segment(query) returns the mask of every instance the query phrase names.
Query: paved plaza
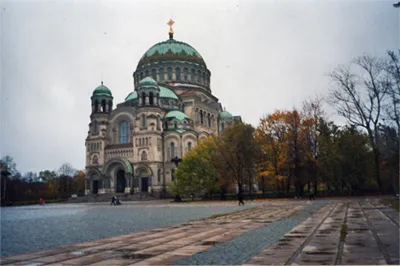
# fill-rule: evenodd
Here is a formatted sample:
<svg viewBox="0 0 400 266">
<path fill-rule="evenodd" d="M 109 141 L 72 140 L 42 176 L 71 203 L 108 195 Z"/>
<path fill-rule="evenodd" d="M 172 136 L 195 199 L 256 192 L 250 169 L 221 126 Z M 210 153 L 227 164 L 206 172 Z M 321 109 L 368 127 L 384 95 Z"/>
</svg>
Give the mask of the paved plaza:
<svg viewBox="0 0 400 266">
<path fill-rule="evenodd" d="M 104 239 L 79 243 L 72 245 L 5 257 L 1 258 L 1 265 L 192 265 L 233 264 L 238 265 L 329 264 L 399 264 L 399 214 L 393 209 L 381 204 L 378 199 L 347 199 L 337 200 L 297 201 L 293 200 L 279 201 L 267 201 L 242 210 L 176 225 Z"/>
</svg>

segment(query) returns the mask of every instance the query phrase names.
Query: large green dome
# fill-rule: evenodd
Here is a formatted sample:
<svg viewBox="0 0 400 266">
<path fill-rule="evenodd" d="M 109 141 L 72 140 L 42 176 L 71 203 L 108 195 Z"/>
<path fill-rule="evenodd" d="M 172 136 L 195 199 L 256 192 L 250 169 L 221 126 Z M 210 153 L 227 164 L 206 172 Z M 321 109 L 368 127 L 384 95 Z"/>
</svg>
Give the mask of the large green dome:
<svg viewBox="0 0 400 266">
<path fill-rule="evenodd" d="M 170 39 L 163 42 L 158 43 L 153 46 L 143 55 L 138 64 L 138 67 L 142 65 L 149 64 L 154 62 L 169 61 L 183 61 L 195 63 L 206 66 L 205 62 L 201 56 L 193 47 L 186 43 L 174 40 L 175 39 Z"/>
<path fill-rule="evenodd" d="M 111 90 L 107 87 L 103 85 L 103 82 L 101 82 L 101 85 L 96 88 L 93 92 L 93 96 L 112 96 Z"/>
</svg>

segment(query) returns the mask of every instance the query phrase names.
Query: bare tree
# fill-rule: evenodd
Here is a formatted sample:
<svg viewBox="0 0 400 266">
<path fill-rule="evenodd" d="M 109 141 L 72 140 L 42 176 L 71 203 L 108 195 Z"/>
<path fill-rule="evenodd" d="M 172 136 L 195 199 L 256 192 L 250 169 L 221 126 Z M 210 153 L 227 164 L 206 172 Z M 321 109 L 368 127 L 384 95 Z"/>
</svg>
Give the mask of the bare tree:
<svg viewBox="0 0 400 266">
<path fill-rule="evenodd" d="M 66 176 L 73 177 L 75 175 L 77 171 L 70 165 L 72 164 L 66 163 L 65 163 L 59 168 L 58 173 L 61 176 Z"/>
<path fill-rule="evenodd" d="M 391 84 L 388 88 L 388 95 L 389 97 L 387 105 L 385 109 L 387 117 L 394 122 L 398 129 L 400 128 L 400 67 L 399 56 L 395 54 L 396 53 L 392 51 L 388 51 L 388 59 L 385 65 L 385 69 L 388 73 Z M 399 54 L 400 56 L 400 49 Z"/>
<path fill-rule="evenodd" d="M 378 146 L 379 128 L 379 124 L 382 118 L 382 113 L 385 99 L 390 83 L 387 76 L 384 72 L 384 65 L 381 59 L 365 55 L 355 59 L 350 66 L 344 67 L 340 67 L 333 71 L 330 76 L 335 85 L 331 90 L 329 101 L 336 109 L 339 115 L 343 116 L 351 125 L 365 129 L 368 133 L 369 141 L 373 151 L 374 156 L 375 174 L 376 182 L 382 191 L 382 183 L 380 173 L 380 154 Z"/>
<path fill-rule="evenodd" d="M 386 109 L 386 114 L 389 119 L 394 122 L 397 127 L 397 133 L 399 140 L 399 145 L 398 150 L 400 155 L 400 64 L 399 60 L 400 54 L 400 49 L 397 56 L 394 51 L 388 51 L 388 59 L 386 63 L 386 70 L 389 75 L 389 78 L 391 78 L 391 85 L 388 89 L 389 100 Z M 399 168 L 399 179 L 400 177 L 400 167 Z M 400 160 L 398 164 L 400 165 Z"/>
</svg>

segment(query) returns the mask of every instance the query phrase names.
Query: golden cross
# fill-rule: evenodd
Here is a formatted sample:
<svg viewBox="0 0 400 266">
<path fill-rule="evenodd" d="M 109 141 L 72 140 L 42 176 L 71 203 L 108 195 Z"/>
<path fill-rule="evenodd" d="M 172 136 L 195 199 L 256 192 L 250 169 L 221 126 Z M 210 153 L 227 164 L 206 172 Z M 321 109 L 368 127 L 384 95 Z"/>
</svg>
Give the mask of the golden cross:
<svg viewBox="0 0 400 266">
<path fill-rule="evenodd" d="M 175 23 L 171 18 L 168 23 L 166 24 L 170 26 L 170 30 L 169 33 L 173 34 L 174 33 L 172 27 L 172 25 Z"/>
</svg>

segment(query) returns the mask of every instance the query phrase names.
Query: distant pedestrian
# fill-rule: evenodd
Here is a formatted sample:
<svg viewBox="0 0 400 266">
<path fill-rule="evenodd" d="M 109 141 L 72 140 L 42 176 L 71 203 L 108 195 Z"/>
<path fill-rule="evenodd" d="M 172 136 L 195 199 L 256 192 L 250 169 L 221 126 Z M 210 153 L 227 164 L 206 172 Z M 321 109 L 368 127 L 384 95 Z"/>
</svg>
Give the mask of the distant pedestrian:
<svg viewBox="0 0 400 266">
<path fill-rule="evenodd" d="M 114 195 L 112 198 L 111 205 L 115 205 L 116 203 L 116 198 Z"/>
<path fill-rule="evenodd" d="M 239 206 L 242 205 L 244 206 L 243 196 L 242 193 L 238 193 Z"/>
<path fill-rule="evenodd" d="M 40 205 L 45 205 L 45 203 L 43 199 L 41 197 L 40 199 Z"/>
<path fill-rule="evenodd" d="M 315 200 L 315 195 L 314 190 L 311 186 L 310 191 L 309 200 Z"/>
</svg>

